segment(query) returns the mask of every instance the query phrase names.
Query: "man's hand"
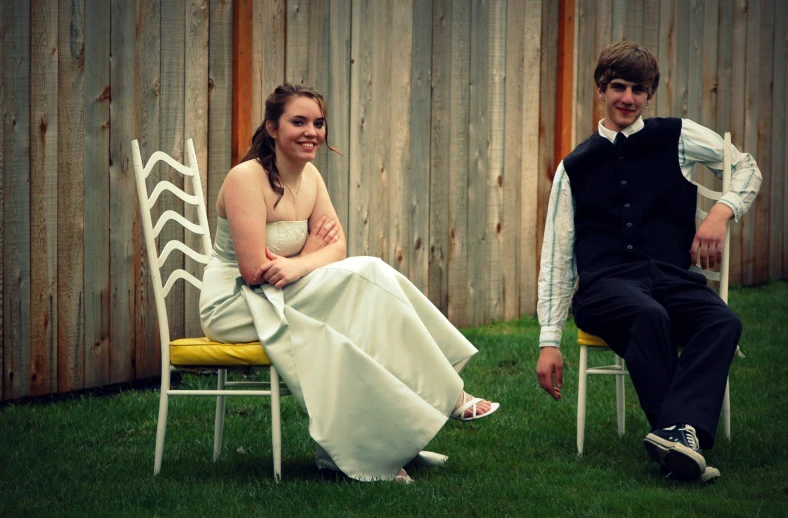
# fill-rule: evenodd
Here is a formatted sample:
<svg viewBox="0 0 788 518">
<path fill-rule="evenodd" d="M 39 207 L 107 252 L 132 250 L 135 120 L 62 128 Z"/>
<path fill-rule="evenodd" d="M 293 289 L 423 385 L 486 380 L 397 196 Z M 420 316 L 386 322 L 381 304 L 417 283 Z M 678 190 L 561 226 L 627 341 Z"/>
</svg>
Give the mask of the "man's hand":
<svg viewBox="0 0 788 518">
<path fill-rule="evenodd" d="M 552 396 L 556 400 L 561 400 L 561 388 L 563 384 L 563 362 L 560 350 L 556 347 L 542 347 L 540 353 L 536 370 L 540 386 Z"/>
<path fill-rule="evenodd" d="M 339 227 L 339 222 L 335 219 L 328 220 L 326 216 L 322 216 L 313 227 L 308 238 L 301 251 L 300 255 L 307 255 L 315 252 L 329 245 L 338 241 L 339 237 L 338 233 Z"/>
<path fill-rule="evenodd" d="M 717 202 L 698 228 L 690 251 L 692 264 L 697 265 L 704 269 L 710 270 L 715 268 L 722 260 L 724 243 L 728 222 L 733 215 L 733 211 L 727 205 Z"/>
</svg>

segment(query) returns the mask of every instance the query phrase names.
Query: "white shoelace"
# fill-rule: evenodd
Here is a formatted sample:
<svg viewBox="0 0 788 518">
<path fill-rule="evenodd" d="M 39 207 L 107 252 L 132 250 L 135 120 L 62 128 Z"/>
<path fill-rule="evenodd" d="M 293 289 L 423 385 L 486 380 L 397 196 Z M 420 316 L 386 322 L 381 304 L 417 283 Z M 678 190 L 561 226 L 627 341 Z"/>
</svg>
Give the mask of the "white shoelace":
<svg viewBox="0 0 788 518">
<path fill-rule="evenodd" d="M 696 436 L 696 432 L 694 428 L 690 425 L 686 425 L 678 430 L 685 432 L 688 444 L 693 450 L 698 451 L 699 447 Z"/>
</svg>

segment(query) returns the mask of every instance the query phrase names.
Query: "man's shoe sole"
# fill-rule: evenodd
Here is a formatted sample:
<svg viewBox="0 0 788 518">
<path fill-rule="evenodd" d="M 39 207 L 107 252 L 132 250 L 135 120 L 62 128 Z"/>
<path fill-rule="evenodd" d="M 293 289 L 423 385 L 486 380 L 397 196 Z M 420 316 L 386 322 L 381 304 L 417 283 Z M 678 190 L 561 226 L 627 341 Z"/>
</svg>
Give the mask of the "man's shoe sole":
<svg viewBox="0 0 788 518">
<path fill-rule="evenodd" d="M 644 445 L 651 458 L 665 467 L 671 472 L 673 477 L 682 480 L 698 480 L 706 469 L 706 463 L 704 457 L 699 453 L 681 444 L 664 439 L 650 432 L 644 440 Z"/>
</svg>

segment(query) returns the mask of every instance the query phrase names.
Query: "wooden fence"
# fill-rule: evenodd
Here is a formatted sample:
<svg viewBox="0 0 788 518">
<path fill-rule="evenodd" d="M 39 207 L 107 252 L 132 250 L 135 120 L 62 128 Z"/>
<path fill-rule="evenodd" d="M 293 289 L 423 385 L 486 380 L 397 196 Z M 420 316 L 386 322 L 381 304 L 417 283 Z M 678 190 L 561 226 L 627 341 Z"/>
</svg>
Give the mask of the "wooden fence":
<svg viewBox="0 0 788 518">
<path fill-rule="evenodd" d="M 350 254 L 378 255 L 408 276 L 456 325 L 472 325 L 534 313 L 541 235 L 552 173 L 568 138 L 585 138 L 595 125 L 590 64 L 603 42 L 621 37 L 639 38 L 656 50 L 664 71 L 655 113 L 685 114 L 718 130 L 730 128 L 741 147 L 754 152 L 767 178 L 763 195 L 734 240 L 754 247 L 752 255 L 740 254 L 737 264 L 762 264 L 763 242 L 773 277 L 785 277 L 783 223 L 775 214 L 782 206 L 785 135 L 785 9 L 780 0 L 733 2 L 534 0 L 4 0 L 0 2 L 0 104 L 4 110 L 0 140 L 0 238 L 2 306 L 0 321 L 1 400 L 68 391 L 158 375 L 160 355 L 131 165 L 130 140 L 139 139 L 144 160 L 159 148 L 183 160 L 185 138 L 194 138 L 211 220 L 215 221 L 214 199 L 232 160 L 245 152 L 253 129 L 262 121 L 264 97 L 284 80 L 313 83 L 327 96 L 330 141 L 343 155 L 321 152 L 317 162 L 347 233 Z M 196 292 L 181 285 L 169 312 L 172 336 L 199 332 Z M 713 101 L 706 98 L 708 74 L 715 86 Z M 754 273 L 736 279 L 748 283 L 766 279 Z M 171 175 L 163 166 L 154 177 Z M 181 259 L 169 258 L 165 271 Z"/>
</svg>

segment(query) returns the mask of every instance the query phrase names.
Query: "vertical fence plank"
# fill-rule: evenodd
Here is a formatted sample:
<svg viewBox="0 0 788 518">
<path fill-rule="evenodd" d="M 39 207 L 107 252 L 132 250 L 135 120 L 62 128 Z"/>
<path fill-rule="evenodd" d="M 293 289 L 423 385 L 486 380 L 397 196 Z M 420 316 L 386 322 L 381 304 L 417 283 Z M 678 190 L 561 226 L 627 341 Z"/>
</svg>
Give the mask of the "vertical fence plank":
<svg viewBox="0 0 788 518">
<path fill-rule="evenodd" d="M 594 118 L 594 107 L 597 102 L 593 72 L 597 56 L 595 54 L 595 32 L 596 20 L 595 3 L 591 0 L 577 0 L 576 19 L 577 17 L 576 70 L 575 79 L 576 83 L 575 106 L 577 116 L 576 120 L 573 147 L 582 142 L 594 131 L 594 126 L 597 122 Z"/>
<path fill-rule="evenodd" d="M 598 102 L 595 87 L 595 83 L 593 80 L 593 75 L 598 57 L 604 47 L 612 42 L 617 40 L 613 33 L 613 0 L 602 0 L 597 2 L 595 23 L 596 31 L 593 45 L 594 55 L 586 64 L 588 71 L 585 76 L 586 80 L 590 81 L 594 92 L 593 115 L 590 126 L 586 130 L 586 134 L 583 139 L 588 138 L 589 134 L 597 130 L 597 124 L 599 120 L 605 117 L 605 110 L 604 103 Z"/>
<path fill-rule="evenodd" d="M 431 119 L 432 44 L 433 0 L 413 0 L 413 20 L 411 77 L 410 134 L 410 158 L 408 175 L 409 203 L 408 208 L 410 242 L 406 248 L 409 278 L 422 292 L 427 292 L 428 266 L 428 256 L 426 249 L 429 233 L 430 165 L 431 137 L 430 133 Z"/>
<path fill-rule="evenodd" d="M 481 247 L 487 257 L 482 257 L 485 281 L 485 302 L 477 318 L 479 324 L 493 320 L 501 320 L 503 313 L 503 288 L 502 271 L 503 237 L 503 204 L 504 154 L 505 75 L 506 14 L 506 2 L 494 0 L 490 2 L 488 29 L 489 36 L 487 94 L 488 130 L 487 128 L 488 156 L 486 171 L 482 172 L 486 178 L 486 206 L 485 228 L 486 237 Z"/>
<path fill-rule="evenodd" d="M 627 3 L 627 8 L 625 20 L 625 26 L 623 38 L 627 40 L 639 43 L 644 44 L 644 31 L 645 27 L 644 20 L 644 8 L 645 10 L 644 0 L 629 0 Z"/>
<path fill-rule="evenodd" d="M 329 194 L 343 228 L 347 231 L 349 222 L 349 192 L 350 106 L 351 35 L 351 0 L 331 0 L 330 11 L 329 60 L 330 64 L 329 85 L 327 96 L 328 106 L 329 139 L 331 144 L 339 149 L 341 155 L 329 153 L 327 149 L 322 152 L 329 156 L 324 176 Z"/>
<path fill-rule="evenodd" d="M 719 17 L 719 0 L 707 0 L 702 11 L 703 20 L 702 53 L 702 62 L 699 66 L 702 75 L 700 117 L 700 123 L 708 128 L 717 129 L 717 93 L 718 83 L 717 79 L 718 61 Z M 701 166 L 698 179 L 701 184 L 718 190 L 722 188 L 721 182 L 711 171 Z M 703 210 L 711 210 L 712 201 L 699 196 L 699 201 Z"/>
<path fill-rule="evenodd" d="M 767 179 L 765 177 L 761 192 L 749 212 L 742 221 L 742 282 L 747 285 L 752 284 L 756 280 L 755 263 L 756 254 L 755 243 L 755 236 L 758 220 L 758 206 L 763 194 Z M 747 8 L 747 29 L 745 77 L 750 78 L 757 78 L 761 72 L 760 45 L 760 36 L 761 32 L 760 23 L 760 0 L 749 0 Z M 757 158 L 759 136 L 758 132 L 759 110 L 760 105 L 759 96 L 760 91 L 758 82 L 750 79 L 745 82 L 744 143 L 744 149 Z"/>
<path fill-rule="evenodd" d="M 273 92 L 274 88 L 285 81 L 285 37 L 286 17 L 285 0 L 263 0 L 254 3 L 254 12 L 255 22 L 253 33 L 255 55 L 253 63 L 253 115 L 252 126 L 253 130 L 260 125 L 264 116 L 264 103 L 267 96 Z M 257 60 L 257 55 L 261 57 L 261 61 Z"/>
<path fill-rule="evenodd" d="M 448 233 L 447 247 L 444 251 L 447 267 L 447 310 L 449 319 L 461 325 L 469 325 L 472 316 L 470 299 L 476 294 L 470 292 L 467 267 L 469 183 L 471 148 L 474 144 L 471 139 L 470 125 L 472 109 L 470 90 L 468 86 L 471 82 L 471 54 L 473 46 L 467 35 L 472 33 L 472 7 L 470 1 L 459 1 L 452 5 L 449 68 L 449 118 L 448 180 L 439 187 L 444 190 L 448 184 L 448 220 L 443 227 L 431 227 L 431 232 Z"/>
<path fill-rule="evenodd" d="M 31 5 L 31 41 L 30 113 L 32 134 L 30 141 L 30 191 L 31 213 L 30 254 L 40 260 L 32 261 L 30 267 L 30 307 L 31 321 L 30 340 L 31 371 L 25 374 L 30 385 L 29 394 L 36 395 L 56 392 L 58 383 L 58 341 L 57 337 L 58 291 L 58 160 L 58 107 L 58 57 L 62 52 L 68 60 L 70 49 L 58 47 L 58 5 L 56 0 L 34 1 Z M 60 101 L 60 105 L 72 101 L 64 96 Z"/>
<path fill-rule="evenodd" d="M 748 151 L 745 147 L 745 89 L 746 79 L 745 72 L 747 46 L 748 0 L 733 0 L 732 27 L 731 83 L 730 90 L 730 128 L 733 144 L 741 151 Z M 730 280 L 731 284 L 743 284 L 743 261 L 742 236 L 749 217 L 745 216 L 739 223 L 731 226 Z"/>
<path fill-rule="evenodd" d="M 503 318 L 508 319 L 517 318 L 520 314 L 520 261 L 519 252 L 521 240 L 520 213 L 532 209 L 520 203 L 520 194 L 522 190 L 522 164 L 526 148 L 523 145 L 522 126 L 525 120 L 523 91 L 526 77 L 532 69 L 525 63 L 525 34 L 526 4 L 522 2 L 511 2 L 507 2 L 506 24 L 506 78 L 504 128 L 506 154 L 503 158 L 504 173 L 503 186 L 503 239 L 504 245 L 502 259 L 503 303 Z"/>
<path fill-rule="evenodd" d="M 135 340 L 134 311 L 133 228 L 137 202 L 132 163 L 130 141 L 137 138 L 138 120 L 138 110 L 135 104 L 135 9 L 133 4 L 124 0 L 114 0 L 111 7 L 111 24 L 110 53 L 111 57 L 110 149 L 110 259 L 111 296 L 110 347 L 110 383 L 116 383 L 134 379 L 134 346 Z"/>
<path fill-rule="evenodd" d="M 3 395 L 5 399 L 15 399 L 29 395 L 30 350 L 31 340 L 30 331 L 31 319 L 30 264 L 31 260 L 30 237 L 30 117 L 30 31 L 31 23 L 29 3 L 25 1 L 4 2 L 4 49 L 5 61 L 3 65 L 4 99 L 4 169 L 14 173 L 4 175 L 3 255 L 4 359 L 4 383 Z"/>
<path fill-rule="evenodd" d="M 659 117 L 676 116 L 676 114 L 672 114 L 672 100 L 675 79 L 671 65 L 671 50 L 675 44 L 674 23 L 674 16 L 675 6 L 672 0 L 660 0 L 659 5 L 658 45 L 656 49 L 656 55 L 660 68 L 660 84 L 655 96 L 652 113 Z"/>
<path fill-rule="evenodd" d="M 759 196 L 756 199 L 753 222 L 755 222 L 754 243 L 754 283 L 763 283 L 769 281 L 770 235 L 769 231 L 772 180 L 777 171 L 772 166 L 772 137 L 771 133 L 773 112 L 773 66 L 775 18 L 775 0 L 761 0 L 760 4 L 759 53 L 760 65 L 758 75 L 758 98 L 757 131 L 758 145 L 756 150 L 758 164 L 764 174 Z"/>
<path fill-rule="evenodd" d="M 306 73 L 305 82 L 312 85 L 320 91 L 326 100 L 330 95 L 330 43 L 331 23 L 330 12 L 331 6 L 330 2 L 321 1 L 309 3 L 307 31 L 309 35 L 306 64 Z M 329 151 L 325 145 L 323 150 L 317 154 L 313 163 L 320 172 L 325 182 L 328 171 L 328 165 L 334 158 L 334 154 Z M 327 182 L 327 190 L 330 182 L 330 178 Z"/>
<path fill-rule="evenodd" d="M 202 185 L 207 187 L 208 167 L 207 159 L 208 151 L 208 55 L 209 11 L 208 0 L 191 0 L 186 7 L 185 59 L 186 63 L 185 90 L 187 110 L 185 114 L 185 126 L 194 144 Z M 202 336 L 202 331 L 199 320 L 199 291 L 190 284 L 185 287 L 185 333 L 191 336 Z M 202 274 L 202 265 L 187 257 L 185 260 L 186 270 L 199 278 Z M 187 209 L 187 219 L 197 222 L 197 216 L 193 209 Z M 191 235 L 189 244 L 199 249 L 196 237 Z M 203 193 L 207 192 L 204 186 Z"/>
<path fill-rule="evenodd" d="M 142 154 L 147 157 L 161 148 L 160 135 L 160 61 L 161 57 L 160 18 L 161 12 L 159 0 L 142 0 L 136 3 L 136 22 L 135 67 L 136 71 L 135 102 L 140 117 L 137 134 Z M 157 319 L 152 290 L 149 283 L 150 273 L 139 210 L 135 207 L 133 236 L 134 242 L 133 256 L 134 266 L 135 322 L 135 378 L 141 378 L 153 376 L 160 372 L 160 351 Z M 157 165 L 148 178 L 149 193 L 152 186 L 157 183 L 165 166 Z M 159 205 L 152 210 L 152 218 L 156 220 L 161 211 Z"/>
<path fill-rule="evenodd" d="M 624 39 L 628 39 L 627 34 L 629 27 L 627 27 L 627 19 L 629 12 L 629 2 L 632 0 L 613 0 L 606 6 L 600 3 L 600 8 L 610 13 L 610 17 L 599 17 L 602 18 L 608 18 L 607 22 L 610 23 L 611 31 L 607 42 L 610 43 Z"/>
<path fill-rule="evenodd" d="M 4 284 L 4 199 L 5 155 L 5 115 L 0 122 L 0 237 L 0 401 L 4 400 L 5 368 L 4 370 L 5 311 L 7 307 L 4 296 L 5 291 Z M 5 11 L 4 3 L 0 1 L 0 75 L 3 79 L 0 83 L 0 106 L 5 114 L 5 61 L 4 43 L 6 31 Z"/>
<path fill-rule="evenodd" d="M 432 93 L 430 139 L 430 180 L 428 214 L 429 220 L 427 294 L 431 301 L 446 315 L 448 309 L 448 218 L 449 202 L 448 191 L 451 154 L 452 107 L 451 103 L 452 45 L 452 19 L 454 6 L 450 0 L 434 0 L 432 23 Z"/>
<path fill-rule="evenodd" d="M 186 163 L 185 142 L 191 135 L 192 128 L 184 128 L 187 107 L 185 89 L 186 62 L 185 57 L 185 38 L 186 24 L 185 7 L 181 1 L 162 1 L 160 14 L 161 34 L 161 44 L 160 71 L 162 87 L 159 104 L 159 132 L 161 149 L 181 163 Z M 177 282 L 173 286 L 170 294 L 167 299 L 167 314 L 171 339 L 185 337 L 185 282 Z M 178 252 L 170 255 L 162 267 L 160 272 L 164 282 L 176 269 L 184 268 L 184 255 Z M 170 209 L 183 215 L 183 201 L 170 193 L 165 193 L 158 201 L 160 214 Z M 183 228 L 176 224 L 168 224 L 163 228 L 159 238 L 162 244 L 174 239 L 181 241 L 185 238 Z M 180 188 L 184 188 L 184 177 L 172 168 L 161 164 L 159 170 L 159 178 L 169 181 Z M 144 162 L 151 158 L 147 154 L 142 157 Z"/>
<path fill-rule="evenodd" d="M 252 89 L 253 61 L 260 53 L 256 52 L 254 47 L 253 32 L 254 21 L 252 0 L 232 0 L 232 53 L 233 57 L 232 64 L 232 150 L 231 166 L 239 163 L 247 151 L 249 138 L 253 130 L 252 126 L 253 98 Z"/>
<path fill-rule="evenodd" d="M 520 312 L 534 313 L 536 307 L 538 265 L 540 250 L 537 245 L 541 237 L 537 236 L 539 211 L 540 157 L 539 153 L 541 108 L 540 103 L 541 78 L 542 0 L 528 0 L 526 4 L 524 31 L 524 50 L 523 117 L 521 128 L 522 139 L 519 145 L 526 151 L 523 156 L 520 189 L 520 220 L 519 253 L 520 273 L 519 277 L 520 293 Z M 587 74 L 582 80 L 593 82 L 592 74 Z M 589 101 L 594 99 L 593 94 Z"/>
<path fill-rule="evenodd" d="M 370 251 L 368 222 L 369 214 L 369 184 L 371 173 L 368 169 L 368 151 L 372 145 L 369 124 L 371 118 L 370 109 L 371 100 L 369 90 L 372 68 L 370 17 L 369 6 L 361 2 L 352 2 L 351 70 L 350 107 L 350 143 L 349 192 L 350 208 L 346 232 L 348 243 L 348 255 L 369 255 Z"/>
<path fill-rule="evenodd" d="M 285 80 L 295 84 L 312 83 L 308 77 L 308 63 L 309 41 L 313 36 L 309 31 L 309 13 L 313 6 L 310 0 L 287 0 L 285 8 L 286 16 L 285 54 L 286 58 L 285 69 Z"/>
<path fill-rule="evenodd" d="M 58 62 L 59 86 L 58 148 L 57 219 L 57 260 L 59 265 L 69 265 L 59 269 L 57 276 L 57 294 L 58 390 L 63 393 L 84 387 L 84 279 L 83 275 L 84 261 L 83 206 L 84 179 L 84 100 L 85 90 L 84 67 L 84 0 L 61 1 L 59 16 L 59 46 L 60 50 Z"/>
<path fill-rule="evenodd" d="M 659 23 L 660 19 L 659 12 L 659 0 L 645 0 L 643 7 L 643 45 L 647 48 L 659 59 Z M 656 116 L 658 109 L 658 96 L 654 95 L 651 100 L 651 103 L 644 114 L 645 117 Z M 657 88 L 664 88 L 664 83 L 661 78 L 660 84 L 663 86 Z"/>
<path fill-rule="evenodd" d="M 389 189 L 388 248 L 385 252 L 389 263 L 404 275 L 408 274 L 410 268 L 409 259 L 406 249 L 410 247 L 411 239 L 409 210 L 410 162 L 410 143 L 413 137 L 410 132 L 412 115 L 410 111 L 412 56 L 415 50 L 412 46 L 414 25 L 412 0 L 408 2 L 395 1 L 392 3 L 391 30 L 388 36 L 390 48 L 400 44 L 400 52 L 391 53 L 391 101 L 389 105 L 389 130 L 391 137 L 388 141 L 390 146 L 389 152 L 388 181 Z"/>
<path fill-rule="evenodd" d="M 85 126 L 84 157 L 84 246 L 83 250 L 84 266 L 84 323 L 84 387 L 94 387 L 108 384 L 110 380 L 109 354 L 110 318 L 109 190 L 110 78 L 110 4 L 104 0 L 85 0 L 85 79 L 84 122 Z"/>
<path fill-rule="evenodd" d="M 788 127 L 786 127 L 786 103 L 788 95 L 788 81 L 786 75 L 788 64 L 788 33 L 785 22 L 788 18 L 788 7 L 785 2 L 776 1 L 774 17 L 775 23 L 773 59 L 773 88 L 772 151 L 772 168 L 775 173 L 771 175 L 770 238 L 770 277 L 780 279 L 788 275 L 788 242 L 786 238 L 788 234 L 788 222 L 784 218 L 788 217 L 788 211 L 785 207 L 788 168 L 786 148 L 788 144 Z"/>
<path fill-rule="evenodd" d="M 552 179 L 558 162 L 562 157 L 553 155 L 553 143 L 557 131 L 556 124 L 557 91 L 553 86 L 556 75 L 562 72 L 557 67 L 559 11 L 554 1 L 542 1 L 541 18 L 541 45 L 540 52 L 541 60 L 539 114 L 539 163 L 537 195 L 537 214 L 535 258 L 536 263 L 532 269 L 533 275 L 532 304 L 521 308 L 521 313 L 534 315 L 536 311 L 536 286 L 539 261 Z"/>
<path fill-rule="evenodd" d="M 689 106 L 690 74 L 690 57 L 694 52 L 690 52 L 692 24 L 698 17 L 692 17 L 692 3 L 681 0 L 674 0 L 673 43 L 669 65 L 672 70 L 672 75 L 674 79 L 673 86 L 670 113 L 671 117 L 687 117 Z"/>
<path fill-rule="evenodd" d="M 454 297 L 461 297 L 461 283 L 467 285 L 470 325 L 477 325 L 484 310 L 487 294 L 485 266 L 486 252 L 491 236 L 488 230 L 488 196 L 489 137 L 491 132 L 488 79 L 492 72 L 489 56 L 492 36 L 490 32 L 491 4 L 482 2 L 472 2 L 470 45 L 471 49 L 470 78 L 469 160 L 467 167 L 467 195 L 461 186 L 452 190 L 452 200 L 467 198 L 467 213 L 457 215 L 457 224 L 455 230 L 455 242 L 462 241 L 457 249 L 465 252 L 450 256 L 450 273 L 452 262 L 456 261 L 458 275 L 454 284 L 450 275 L 450 307 Z M 467 230 L 463 240 L 463 233 L 456 231 L 464 226 Z M 452 293 L 452 286 L 456 286 L 456 290 Z"/>
<path fill-rule="evenodd" d="M 207 210 L 210 228 L 215 228 L 217 218 L 216 203 L 223 180 L 231 165 L 232 146 L 231 142 L 232 124 L 232 86 L 233 0 L 211 0 L 210 11 L 209 36 L 208 90 L 208 182 L 205 188 L 207 195 Z"/>
<path fill-rule="evenodd" d="M 368 2 L 364 8 L 368 14 L 370 22 L 371 58 L 369 62 L 370 72 L 370 82 L 365 88 L 370 98 L 368 124 L 371 147 L 366 150 L 366 166 L 360 173 L 368 177 L 368 199 L 367 216 L 369 255 L 377 256 L 390 263 L 391 259 L 387 255 L 389 237 L 387 221 L 392 214 L 388 192 L 390 183 L 390 143 L 387 137 L 390 124 L 388 106 L 389 102 L 381 102 L 390 92 L 391 70 L 391 52 L 392 0 L 379 0 L 375 2 Z M 378 213 L 384 217 L 377 217 Z"/>
</svg>

